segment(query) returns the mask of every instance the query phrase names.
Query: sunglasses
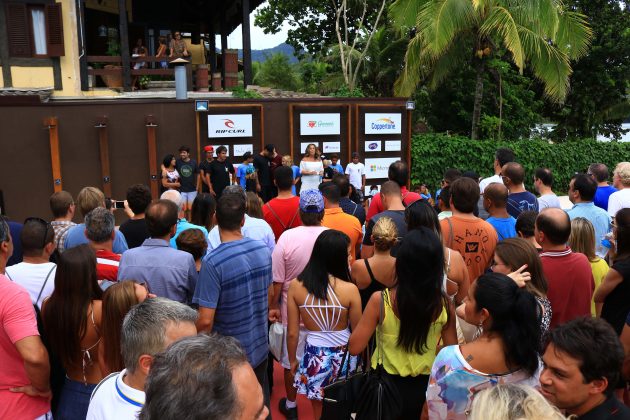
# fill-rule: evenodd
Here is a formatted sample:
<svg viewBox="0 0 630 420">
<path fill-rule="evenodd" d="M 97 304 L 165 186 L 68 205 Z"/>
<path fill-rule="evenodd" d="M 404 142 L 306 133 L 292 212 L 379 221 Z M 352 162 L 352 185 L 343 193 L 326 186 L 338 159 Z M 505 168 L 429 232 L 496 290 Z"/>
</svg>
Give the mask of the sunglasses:
<svg viewBox="0 0 630 420">
<path fill-rule="evenodd" d="M 52 227 L 50 223 L 40 218 L 36 217 L 29 217 L 25 219 L 23 224 L 25 225 L 32 222 L 37 223 L 45 227 L 44 235 L 43 235 L 41 248 L 43 249 L 46 246 L 47 242 L 46 240 L 48 235 L 49 229 Z"/>
</svg>

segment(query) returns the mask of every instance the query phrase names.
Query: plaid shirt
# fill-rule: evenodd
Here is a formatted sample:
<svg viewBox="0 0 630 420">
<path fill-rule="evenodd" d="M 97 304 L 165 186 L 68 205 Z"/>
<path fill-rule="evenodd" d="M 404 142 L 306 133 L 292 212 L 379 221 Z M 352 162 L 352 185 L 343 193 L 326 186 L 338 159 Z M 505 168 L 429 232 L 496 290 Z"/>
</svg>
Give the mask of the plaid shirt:
<svg viewBox="0 0 630 420">
<path fill-rule="evenodd" d="M 61 254 L 65 249 L 65 245 L 64 247 L 66 237 L 70 228 L 76 225 L 76 223 L 69 221 L 52 221 L 51 224 L 54 230 L 55 235 L 54 240 L 57 249 Z"/>
</svg>

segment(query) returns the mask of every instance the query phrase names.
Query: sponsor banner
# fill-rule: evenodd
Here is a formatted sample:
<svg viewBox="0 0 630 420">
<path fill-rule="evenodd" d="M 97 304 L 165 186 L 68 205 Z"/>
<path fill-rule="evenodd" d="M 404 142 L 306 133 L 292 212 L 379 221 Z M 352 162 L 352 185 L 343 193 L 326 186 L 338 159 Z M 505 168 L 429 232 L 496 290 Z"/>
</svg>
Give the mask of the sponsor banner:
<svg viewBox="0 0 630 420">
<path fill-rule="evenodd" d="M 301 143 L 300 144 L 300 149 L 298 155 L 304 155 L 306 152 L 307 146 L 310 144 L 314 144 L 319 150 L 320 146 L 319 142 L 303 142 Z M 298 161 L 302 159 L 300 158 L 295 160 Z M 320 151 L 321 153 L 321 148 Z"/>
<path fill-rule="evenodd" d="M 208 115 L 208 137 L 211 138 L 238 137 L 253 137 L 252 124 L 252 114 L 226 114 L 224 115 Z"/>
<path fill-rule="evenodd" d="M 395 140 L 391 141 L 387 140 L 385 142 L 385 151 L 401 151 L 401 141 L 399 140 Z"/>
<path fill-rule="evenodd" d="M 365 141 L 364 147 L 364 151 L 367 152 L 380 152 L 382 149 L 382 141 L 378 140 L 367 140 L 369 141 Z"/>
<path fill-rule="evenodd" d="M 328 153 L 340 153 L 341 151 L 341 143 L 339 142 L 323 142 L 323 148 L 322 152 L 325 154 Z"/>
<path fill-rule="evenodd" d="M 365 113 L 365 134 L 401 134 L 401 127 L 402 113 Z"/>
<path fill-rule="evenodd" d="M 386 179 L 388 176 L 388 171 L 389 167 L 392 163 L 402 159 L 399 157 L 395 157 L 391 158 L 365 158 L 365 171 L 366 179 Z"/>
<path fill-rule="evenodd" d="M 317 114 L 300 114 L 300 134 L 304 136 L 313 135 L 340 135 L 340 113 L 319 113 Z"/>
<path fill-rule="evenodd" d="M 214 156 L 216 156 L 217 148 L 221 146 L 225 146 L 227 150 L 227 152 L 226 156 L 230 157 L 230 149 L 229 145 L 225 145 L 215 144 L 216 145 L 212 145 L 214 150 Z"/>
<path fill-rule="evenodd" d="M 253 145 L 251 144 L 235 144 L 234 146 L 233 144 L 234 156 L 237 157 L 242 157 L 244 153 L 249 152 L 253 154 Z"/>
</svg>

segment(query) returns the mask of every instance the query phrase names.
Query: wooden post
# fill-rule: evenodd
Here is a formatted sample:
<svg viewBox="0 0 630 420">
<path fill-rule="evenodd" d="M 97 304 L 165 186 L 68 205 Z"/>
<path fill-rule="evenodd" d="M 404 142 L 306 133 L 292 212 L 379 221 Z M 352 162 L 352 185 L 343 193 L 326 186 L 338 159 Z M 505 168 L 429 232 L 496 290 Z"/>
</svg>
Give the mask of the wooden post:
<svg viewBox="0 0 630 420">
<path fill-rule="evenodd" d="M 226 62 L 225 58 L 227 47 L 227 42 L 228 32 L 226 20 L 226 13 L 224 9 L 221 13 L 222 13 L 222 18 L 220 23 L 221 41 L 221 85 L 224 90 L 226 86 L 225 83 L 226 74 L 225 63 Z"/>
<path fill-rule="evenodd" d="M 295 160 L 296 154 L 295 156 L 294 135 L 294 108 L 293 104 L 289 104 L 289 137 L 291 150 L 291 154 L 294 158 Z"/>
<path fill-rule="evenodd" d="M 158 173 L 157 162 L 156 132 L 156 127 L 159 126 L 155 123 L 155 119 L 153 115 L 147 115 L 145 119 L 147 132 L 148 155 L 150 176 L 150 186 L 152 198 L 157 200 L 159 191 L 158 182 L 161 182 L 161 173 Z"/>
<path fill-rule="evenodd" d="M 49 139 L 51 154 L 51 159 L 52 173 L 54 192 L 62 191 L 63 187 L 61 175 L 61 169 L 59 145 L 58 128 L 58 120 L 56 116 L 43 119 L 43 126 L 49 130 Z"/>
<path fill-rule="evenodd" d="M 122 68 L 123 80 L 123 90 L 127 92 L 132 91 L 131 80 L 131 67 L 128 32 L 128 18 L 126 6 L 126 0 L 118 0 L 119 18 L 119 29 L 120 47 Z"/>
<path fill-rule="evenodd" d="M 196 155 L 198 164 L 202 163 L 201 150 L 200 129 L 200 119 L 199 114 L 201 113 L 196 111 L 195 113 L 196 135 Z"/>
<path fill-rule="evenodd" d="M 212 22 L 209 25 L 209 31 L 210 36 L 208 42 L 209 40 L 209 53 L 210 75 L 210 80 L 212 80 L 212 75 L 216 72 L 217 68 L 216 49 L 216 33 L 215 28 Z"/>
<path fill-rule="evenodd" d="M 252 83 L 252 68 L 251 47 L 250 24 L 250 4 L 249 0 L 242 0 L 242 33 L 243 55 L 243 79 L 245 88 Z"/>
<path fill-rule="evenodd" d="M 102 189 L 106 197 L 112 197 L 111 181 L 110 170 L 109 155 L 108 132 L 107 124 L 108 120 L 107 116 L 103 116 L 98 119 L 95 127 L 98 131 L 100 159 L 102 178 Z"/>
</svg>

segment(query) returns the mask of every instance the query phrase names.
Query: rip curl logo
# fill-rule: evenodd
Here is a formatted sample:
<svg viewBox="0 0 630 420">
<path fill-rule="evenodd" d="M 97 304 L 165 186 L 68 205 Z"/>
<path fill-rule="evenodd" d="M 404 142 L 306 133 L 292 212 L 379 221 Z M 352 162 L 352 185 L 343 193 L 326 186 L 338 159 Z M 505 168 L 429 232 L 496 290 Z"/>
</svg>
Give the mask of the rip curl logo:
<svg viewBox="0 0 630 420">
<path fill-rule="evenodd" d="M 380 118 L 375 121 L 371 123 L 371 128 L 375 130 L 392 130 L 396 129 L 396 125 L 394 121 L 392 119 L 388 118 Z"/>
<path fill-rule="evenodd" d="M 229 128 L 234 128 L 235 125 L 233 121 L 229 119 L 224 119 L 224 125 Z"/>
<path fill-rule="evenodd" d="M 216 134 L 223 134 L 227 133 L 232 134 L 244 134 L 245 130 L 244 129 L 236 128 L 235 125 L 236 125 L 233 120 L 229 119 L 224 119 L 222 120 L 224 124 L 228 129 L 215 129 L 214 132 Z"/>
</svg>

